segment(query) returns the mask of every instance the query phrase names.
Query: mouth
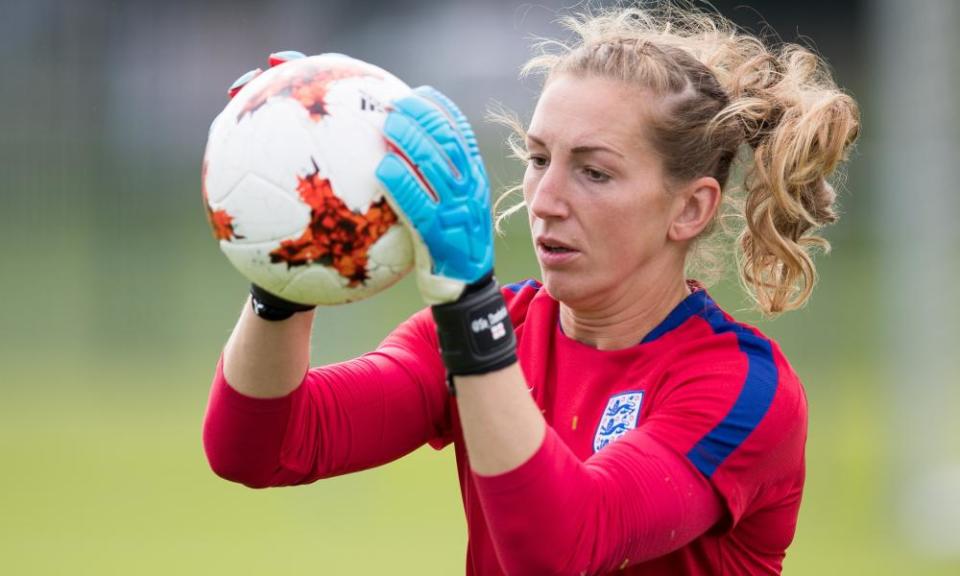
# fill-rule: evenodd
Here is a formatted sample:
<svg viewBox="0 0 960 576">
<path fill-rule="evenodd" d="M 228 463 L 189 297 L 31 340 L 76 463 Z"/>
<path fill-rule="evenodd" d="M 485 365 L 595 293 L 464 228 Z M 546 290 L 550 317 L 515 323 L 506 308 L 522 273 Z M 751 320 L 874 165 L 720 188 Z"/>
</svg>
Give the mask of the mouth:
<svg viewBox="0 0 960 576">
<path fill-rule="evenodd" d="M 550 267 L 565 264 L 580 253 L 578 250 L 560 241 L 550 238 L 538 238 L 536 244 L 539 257 L 541 264 Z"/>
<path fill-rule="evenodd" d="M 558 254 L 576 252 L 577 250 L 564 243 L 554 239 L 548 238 L 537 238 L 537 246 L 542 250 L 549 253 Z"/>
<path fill-rule="evenodd" d="M 541 243 L 540 248 L 545 251 L 552 254 L 558 254 L 571 253 L 575 250 L 561 246 L 557 246 Z"/>
</svg>

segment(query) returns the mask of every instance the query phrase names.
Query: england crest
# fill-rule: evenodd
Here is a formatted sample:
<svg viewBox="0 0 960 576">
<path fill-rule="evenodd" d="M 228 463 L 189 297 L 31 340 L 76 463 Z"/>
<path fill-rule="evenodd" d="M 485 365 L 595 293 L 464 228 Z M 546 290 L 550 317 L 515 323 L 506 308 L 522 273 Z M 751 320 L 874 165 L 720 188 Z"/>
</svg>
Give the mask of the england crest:
<svg viewBox="0 0 960 576">
<path fill-rule="evenodd" d="M 630 430 L 634 429 L 637 424 L 644 393 L 643 391 L 628 391 L 610 397 L 594 436 L 593 449 L 597 452 L 611 443 Z"/>
</svg>

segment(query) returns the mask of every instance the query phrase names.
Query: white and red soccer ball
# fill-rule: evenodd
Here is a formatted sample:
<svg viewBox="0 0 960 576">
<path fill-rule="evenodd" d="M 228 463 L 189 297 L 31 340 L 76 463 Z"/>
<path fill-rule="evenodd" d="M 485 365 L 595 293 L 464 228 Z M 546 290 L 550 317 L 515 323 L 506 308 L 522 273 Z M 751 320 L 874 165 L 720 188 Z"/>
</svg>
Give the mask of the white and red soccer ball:
<svg viewBox="0 0 960 576">
<path fill-rule="evenodd" d="M 203 164 L 203 195 L 209 221 L 221 248 L 233 265 L 248 279 L 282 298 L 305 304 L 335 304 L 363 299 L 395 283 L 413 267 L 413 248 L 409 232 L 390 205 L 374 171 L 388 150 L 382 131 L 389 102 L 410 93 L 410 88 L 395 76 L 371 64 L 335 53 L 286 60 L 274 55 L 271 68 L 261 74 L 254 70 L 252 80 L 241 79 L 231 90 L 233 97 L 211 126 Z"/>
</svg>

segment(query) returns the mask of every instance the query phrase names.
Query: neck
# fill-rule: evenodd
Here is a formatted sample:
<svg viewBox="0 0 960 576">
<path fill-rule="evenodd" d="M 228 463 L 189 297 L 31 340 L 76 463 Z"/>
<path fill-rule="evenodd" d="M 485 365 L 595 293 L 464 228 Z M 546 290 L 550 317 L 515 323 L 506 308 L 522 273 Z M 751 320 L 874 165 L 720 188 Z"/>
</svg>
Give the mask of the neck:
<svg viewBox="0 0 960 576">
<path fill-rule="evenodd" d="M 682 301 L 691 293 L 685 281 L 682 271 L 669 280 L 656 283 L 622 286 L 612 298 L 604 298 L 602 306 L 579 306 L 560 303 L 560 320 L 563 331 L 569 337 L 600 350 L 617 350 L 636 345 L 649 333 Z"/>
</svg>

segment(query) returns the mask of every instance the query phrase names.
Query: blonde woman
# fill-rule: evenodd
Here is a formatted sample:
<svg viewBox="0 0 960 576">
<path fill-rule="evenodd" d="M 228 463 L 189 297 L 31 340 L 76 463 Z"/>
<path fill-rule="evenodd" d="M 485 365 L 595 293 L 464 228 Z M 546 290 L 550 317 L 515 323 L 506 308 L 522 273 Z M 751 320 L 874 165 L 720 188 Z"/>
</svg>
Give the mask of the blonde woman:
<svg viewBox="0 0 960 576">
<path fill-rule="evenodd" d="M 489 186 L 469 123 L 449 100 L 428 87 L 394 104 L 384 132 L 395 150 L 378 169 L 393 205 L 416 233 L 418 284 L 429 307 L 409 318 L 368 355 L 332 366 L 309 367 L 309 340 L 314 314 L 256 289 L 227 344 L 214 381 L 203 435 L 212 469 L 225 478 L 258 487 L 304 483 L 384 464 L 428 443 L 437 448 L 454 444 L 469 534 L 466 574 L 778 574 L 794 532 L 803 489 L 807 408 L 802 385 L 775 342 L 719 309 L 702 284 L 685 273 L 708 249 L 726 194 L 741 187 L 743 229 L 737 242 L 740 278 L 761 311 L 773 315 L 803 306 L 816 280 L 810 249 L 826 245 L 816 231 L 835 220 L 833 190 L 826 179 L 837 169 L 858 132 L 858 106 L 834 84 L 819 57 L 798 45 L 770 48 L 717 17 L 668 7 L 652 12 L 624 9 L 565 20 L 578 39 L 573 44 L 547 43 L 525 69 L 546 78 L 535 111 L 518 144 L 527 164 L 521 189 L 542 277 L 499 288 L 494 276 Z"/>
</svg>

